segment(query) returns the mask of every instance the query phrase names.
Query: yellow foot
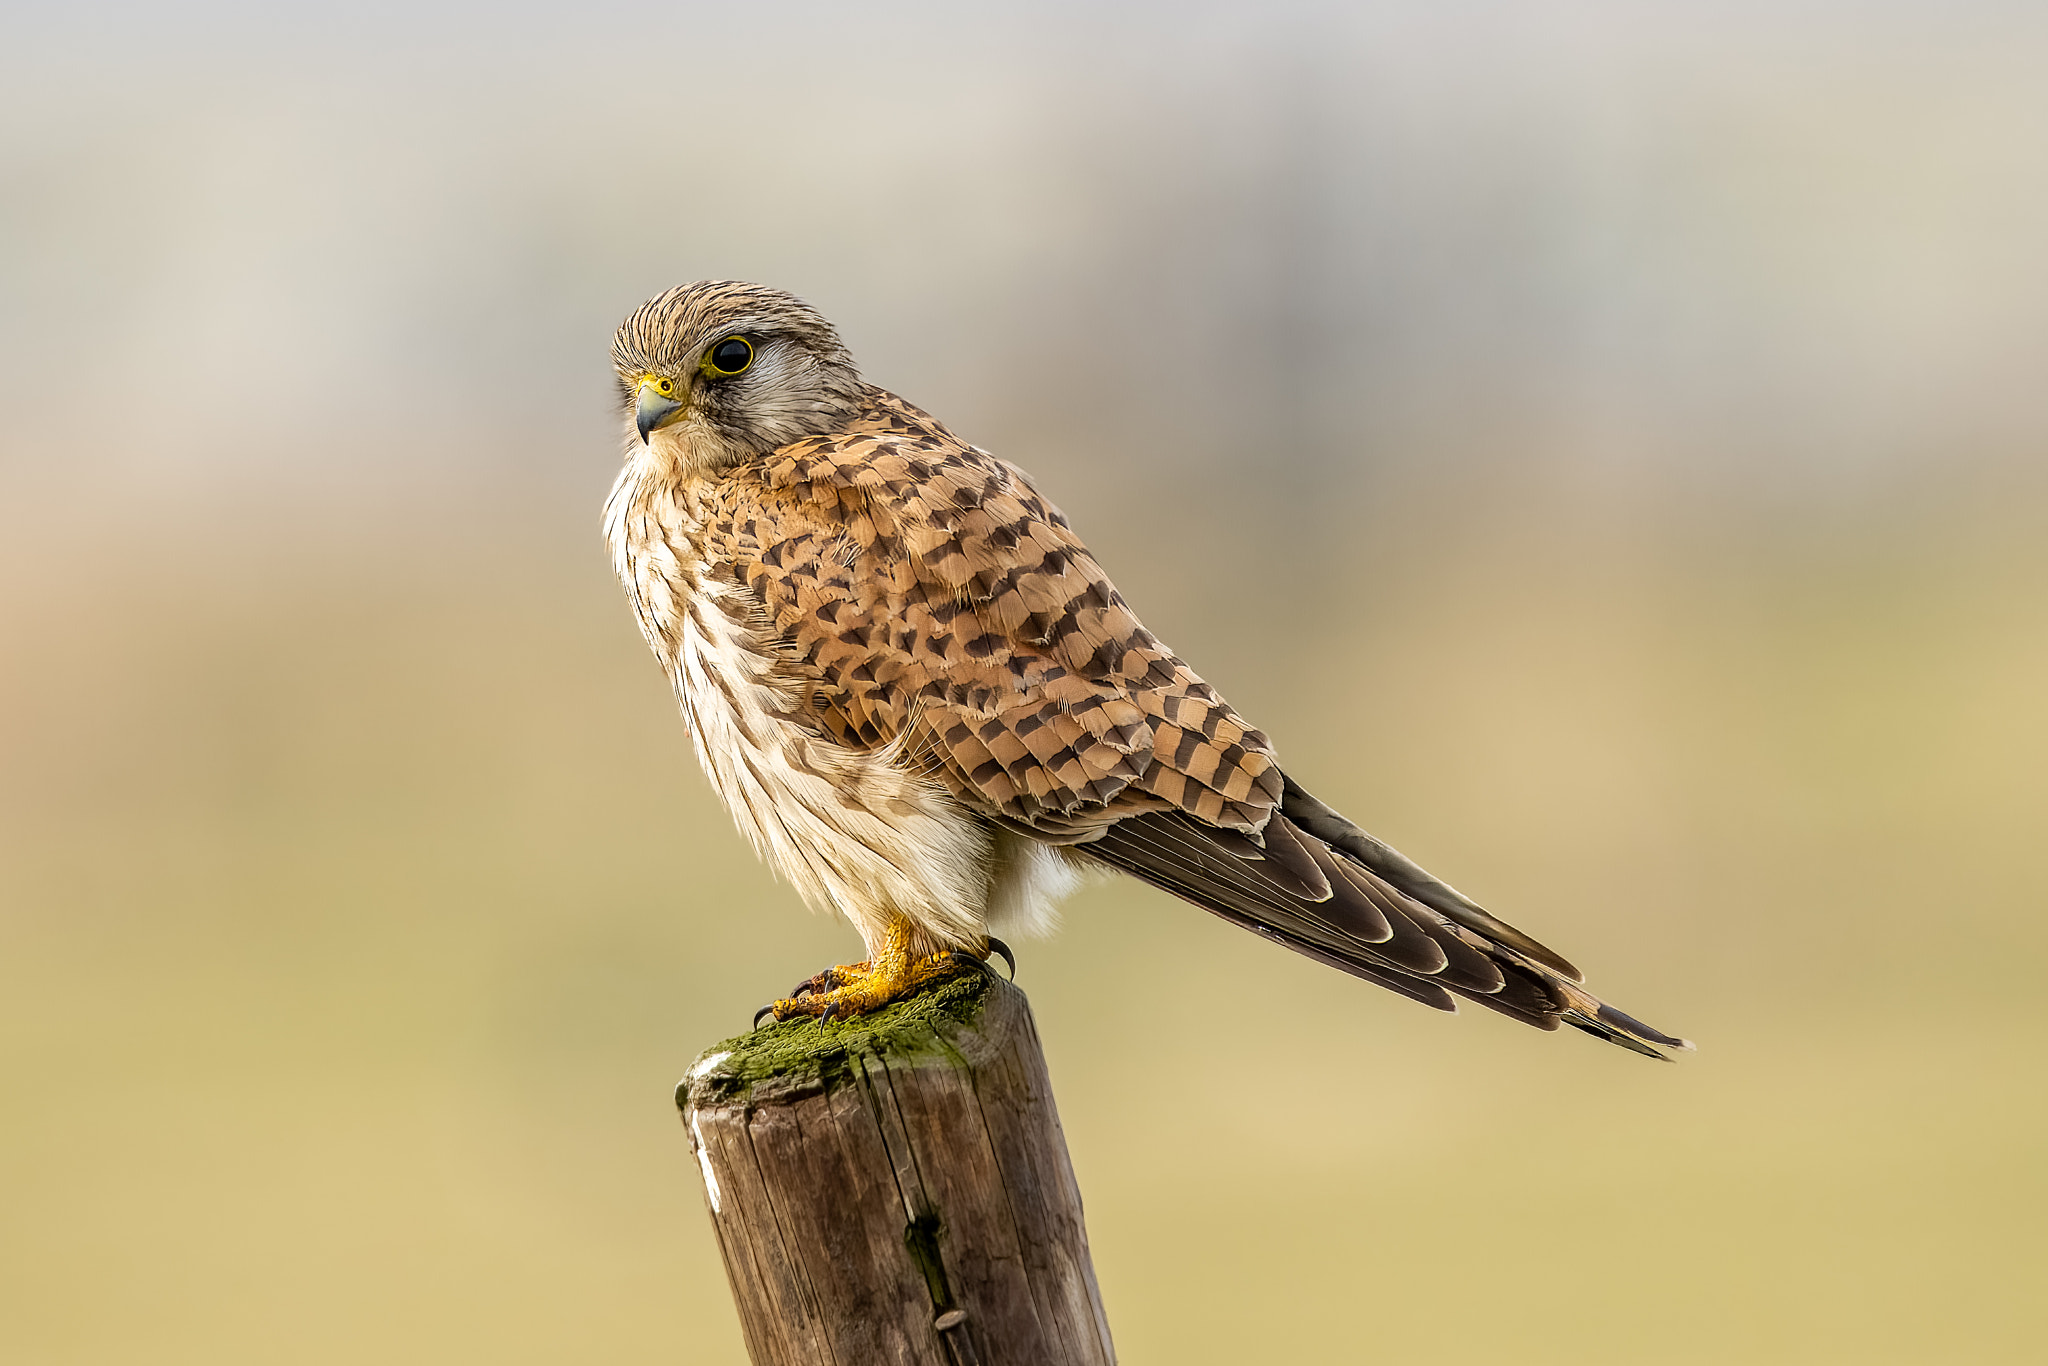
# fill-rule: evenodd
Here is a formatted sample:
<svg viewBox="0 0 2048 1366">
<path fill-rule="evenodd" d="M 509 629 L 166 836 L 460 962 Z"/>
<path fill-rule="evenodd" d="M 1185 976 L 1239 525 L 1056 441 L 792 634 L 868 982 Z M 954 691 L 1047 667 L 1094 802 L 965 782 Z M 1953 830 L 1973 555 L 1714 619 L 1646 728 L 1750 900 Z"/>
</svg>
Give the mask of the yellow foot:
<svg viewBox="0 0 2048 1366">
<path fill-rule="evenodd" d="M 941 982 L 974 972 L 993 972 L 983 960 L 963 951 L 948 951 L 915 960 L 901 959 L 878 967 L 869 962 L 832 968 L 798 985 L 791 997 L 775 1001 L 765 1009 L 779 1021 L 804 1016 L 845 1017 L 872 1012 Z"/>
<path fill-rule="evenodd" d="M 812 993 L 827 993 L 875 972 L 870 959 L 859 963 L 830 968 L 798 983 L 790 993 L 790 999 L 801 998 Z M 990 957 L 1000 957 L 1006 964 L 1010 981 L 1015 981 L 1016 961 L 1013 952 L 1004 941 L 993 936 L 986 936 L 987 950 L 980 958 L 985 964 Z"/>
</svg>

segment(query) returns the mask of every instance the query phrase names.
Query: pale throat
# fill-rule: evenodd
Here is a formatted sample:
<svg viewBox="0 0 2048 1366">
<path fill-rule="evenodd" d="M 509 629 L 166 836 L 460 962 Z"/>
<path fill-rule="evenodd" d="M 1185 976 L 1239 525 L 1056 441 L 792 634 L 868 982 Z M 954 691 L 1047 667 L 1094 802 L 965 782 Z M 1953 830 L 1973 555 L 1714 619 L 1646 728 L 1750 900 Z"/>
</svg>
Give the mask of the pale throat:
<svg viewBox="0 0 2048 1366">
<path fill-rule="evenodd" d="M 693 413 L 670 425 L 650 432 L 644 448 L 634 454 L 650 476 L 672 484 L 709 476 L 735 462 L 729 439 Z"/>
</svg>

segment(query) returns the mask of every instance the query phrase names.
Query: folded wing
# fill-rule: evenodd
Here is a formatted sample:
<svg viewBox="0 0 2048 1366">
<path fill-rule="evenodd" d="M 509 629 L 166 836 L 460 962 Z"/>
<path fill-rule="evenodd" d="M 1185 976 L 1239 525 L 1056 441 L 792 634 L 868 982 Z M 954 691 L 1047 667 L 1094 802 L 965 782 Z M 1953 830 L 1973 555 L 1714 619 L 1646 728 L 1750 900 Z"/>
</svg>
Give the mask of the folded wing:
<svg viewBox="0 0 2048 1366">
<path fill-rule="evenodd" d="M 962 442 L 913 407 L 879 390 L 850 431 L 791 444 L 720 484 L 709 547 L 784 646 L 791 706 L 800 720 L 847 746 L 894 749 L 991 821 L 1091 856 L 1308 956 L 1442 1010 L 1465 998 L 1544 1030 L 1568 1024 L 1642 1054 L 1687 1044 L 1619 1013 L 1585 991 L 1572 964 L 1423 871 L 1285 778 L 1266 739 L 1139 622 L 1071 528 L 1020 471 Z"/>
</svg>

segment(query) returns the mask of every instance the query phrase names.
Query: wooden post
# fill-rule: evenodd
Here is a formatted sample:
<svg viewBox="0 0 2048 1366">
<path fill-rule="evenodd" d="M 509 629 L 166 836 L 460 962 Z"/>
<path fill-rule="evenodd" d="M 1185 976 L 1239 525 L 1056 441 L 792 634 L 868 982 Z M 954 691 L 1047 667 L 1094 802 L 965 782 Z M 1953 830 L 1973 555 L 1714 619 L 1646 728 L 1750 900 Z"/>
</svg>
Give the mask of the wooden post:
<svg viewBox="0 0 2048 1366">
<path fill-rule="evenodd" d="M 907 1366 L 1111 1366 L 1115 1358 L 1087 1244 L 1081 1205 L 1031 1014 L 1022 991 L 977 975 L 963 978 L 866 1017 L 834 1022 L 790 1021 L 728 1041 L 701 1056 L 676 1090 L 754 1366 L 897 1363 Z"/>
</svg>

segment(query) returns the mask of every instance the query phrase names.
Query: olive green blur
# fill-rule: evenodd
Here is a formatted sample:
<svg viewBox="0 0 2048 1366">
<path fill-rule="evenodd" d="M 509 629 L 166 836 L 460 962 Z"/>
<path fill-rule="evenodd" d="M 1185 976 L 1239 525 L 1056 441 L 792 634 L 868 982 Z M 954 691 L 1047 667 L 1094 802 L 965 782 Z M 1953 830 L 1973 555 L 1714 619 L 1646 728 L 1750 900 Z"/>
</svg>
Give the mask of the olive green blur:
<svg viewBox="0 0 2048 1366">
<path fill-rule="evenodd" d="M 859 942 L 770 880 L 718 805 L 606 563 L 596 517 L 633 418 L 607 362 L 612 328 L 641 299 L 697 276 L 756 279 L 798 292 L 838 324 L 865 372 L 1039 477 L 1149 624 L 1262 728 L 1306 788 L 1585 969 L 1604 998 L 1701 1048 L 1671 1066 L 1471 1009 L 1449 1018 L 1345 978 L 1129 881 L 1084 890 L 1055 940 L 1014 942 L 1058 1094 L 1110 1320 L 1127 1362 L 1813 1364 L 2037 1361 L 2048 1322 L 2048 294 L 2048 17 L 1996 4 L 1331 6 L 702 6 L 302 8 L 114 5 L 0 17 L 0 1358 L 45 1366 L 742 1361 L 738 1330 L 672 1090 L 693 1057 Z"/>
</svg>

